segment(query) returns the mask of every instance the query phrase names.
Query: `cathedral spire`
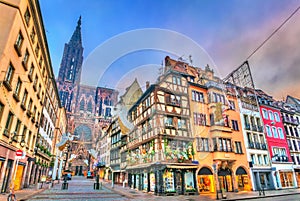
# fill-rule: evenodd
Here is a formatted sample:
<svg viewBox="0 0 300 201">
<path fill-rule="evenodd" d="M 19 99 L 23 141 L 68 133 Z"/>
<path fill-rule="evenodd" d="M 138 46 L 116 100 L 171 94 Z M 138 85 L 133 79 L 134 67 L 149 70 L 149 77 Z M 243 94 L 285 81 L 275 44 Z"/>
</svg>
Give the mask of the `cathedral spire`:
<svg viewBox="0 0 300 201">
<path fill-rule="evenodd" d="M 77 26 L 71 38 L 69 43 L 77 44 L 78 45 L 82 46 L 81 33 L 81 16 L 80 16 L 77 23 Z"/>
</svg>

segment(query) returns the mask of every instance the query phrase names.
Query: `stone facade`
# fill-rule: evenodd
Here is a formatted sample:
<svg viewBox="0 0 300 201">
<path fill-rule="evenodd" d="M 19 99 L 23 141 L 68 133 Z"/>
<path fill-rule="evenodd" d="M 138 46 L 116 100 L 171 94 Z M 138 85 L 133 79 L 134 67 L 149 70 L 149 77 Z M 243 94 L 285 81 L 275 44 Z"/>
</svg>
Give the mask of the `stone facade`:
<svg viewBox="0 0 300 201">
<path fill-rule="evenodd" d="M 67 159 L 68 167 L 73 170 L 76 174 L 81 175 L 85 171 L 90 170 L 93 168 L 92 164 L 94 163 L 90 153 L 96 148 L 96 141 L 101 132 L 102 128 L 106 127 L 111 121 L 111 112 L 115 103 L 117 102 L 118 94 L 115 90 L 102 87 L 88 86 L 80 84 L 80 80 L 82 68 L 83 56 L 83 49 L 81 37 L 81 18 L 80 16 L 75 30 L 69 42 L 65 46 L 58 77 L 57 78 L 57 85 L 62 105 L 66 108 L 68 121 L 68 132 L 74 135 L 74 140 L 69 148 Z M 87 162 L 83 162 L 83 160 L 87 160 Z"/>
</svg>

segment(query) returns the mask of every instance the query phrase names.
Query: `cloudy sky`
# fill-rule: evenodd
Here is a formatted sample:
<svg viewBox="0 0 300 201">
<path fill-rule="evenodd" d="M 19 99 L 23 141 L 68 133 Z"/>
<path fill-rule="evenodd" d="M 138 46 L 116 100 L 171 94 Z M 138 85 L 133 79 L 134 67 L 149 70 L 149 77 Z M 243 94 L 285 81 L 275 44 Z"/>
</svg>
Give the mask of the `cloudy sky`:
<svg viewBox="0 0 300 201">
<path fill-rule="evenodd" d="M 92 0 L 40 0 L 41 8 L 54 70 L 57 76 L 63 52 L 64 44 L 68 42 L 76 26 L 78 18 L 82 15 L 82 37 L 84 49 L 84 62 L 82 76 L 82 83 L 115 88 L 122 91 L 136 76 L 143 87 L 146 80 L 155 81 L 155 77 L 159 74 L 162 62 L 165 56 L 169 55 L 176 60 L 180 57 L 198 67 L 204 67 L 207 63 L 213 68 L 218 76 L 223 77 L 242 64 L 253 51 L 287 18 L 300 6 L 300 2 L 296 0 L 191 0 Z M 279 100 L 290 95 L 300 98 L 300 25 L 300 10 L 273 36 L 273 37 L 248 60 L 256 87 L 262 89 Z M 188 60 L 191 54 L 192 61 Z"/>
</svg>

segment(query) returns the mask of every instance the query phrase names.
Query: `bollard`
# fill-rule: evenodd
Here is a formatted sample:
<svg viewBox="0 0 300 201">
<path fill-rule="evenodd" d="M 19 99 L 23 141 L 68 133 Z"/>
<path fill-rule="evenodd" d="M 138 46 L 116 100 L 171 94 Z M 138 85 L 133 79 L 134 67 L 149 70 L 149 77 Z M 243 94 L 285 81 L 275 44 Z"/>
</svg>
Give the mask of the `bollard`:
<svg viewBox="0 0 300 201">
<path fill-rule="evenodd" d="M 67 178 L 65 175 L 64 179 L 64 183 L 63 181 L 61 189 L 63 190 L 67 190 L 68 188 Z"/>
<path fill-rule="evenodd" d="M 99 190 L 100 188 L 99 179 L 99 175 L 97 175 L 95 179 L 96 181 L 96 183 L 94 183 L 94 188 L 95 190 Z M 101 188 L 102 190 L 102 187 Z"/>
</svg>

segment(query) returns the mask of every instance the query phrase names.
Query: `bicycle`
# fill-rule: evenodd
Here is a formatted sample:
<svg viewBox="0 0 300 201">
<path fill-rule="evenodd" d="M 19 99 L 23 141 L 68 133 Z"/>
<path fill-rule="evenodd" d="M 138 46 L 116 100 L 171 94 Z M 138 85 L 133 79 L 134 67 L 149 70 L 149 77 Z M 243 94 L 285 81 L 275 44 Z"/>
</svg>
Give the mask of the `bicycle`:
<svg viewBox="0 0 300 201">
<path fill-rule="evenodd" d="M 15 196 L 14 189 L 10 189 L 9 196 L 8 194 L 7 201 L 17 201 L 16 194 Z"/>
</svg>

